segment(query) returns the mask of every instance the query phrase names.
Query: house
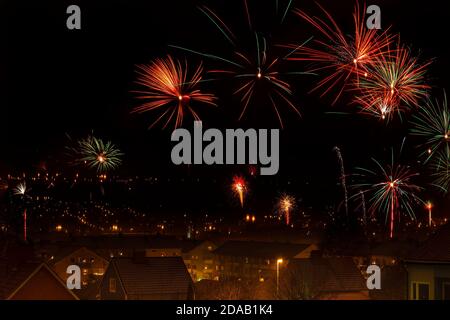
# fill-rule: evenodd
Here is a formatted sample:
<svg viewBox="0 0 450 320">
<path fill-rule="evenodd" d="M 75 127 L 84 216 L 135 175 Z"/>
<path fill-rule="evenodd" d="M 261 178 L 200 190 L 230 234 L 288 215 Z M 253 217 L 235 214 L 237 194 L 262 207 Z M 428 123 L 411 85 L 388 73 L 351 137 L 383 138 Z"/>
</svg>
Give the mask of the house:
<svg viewBox="0 0 450 320">
<path fill-rule="evenodd" d="M 156 236 L 151 238 L 147 248 L 145 251 L 145 257 L 154 257 L 177 256 L 181 256 L 185 253 L 189 251 L 199 245 L 203 241 L 193 240 L 181 240 L 174 237 L 166 236 Z"/>
<path fill-rule="evenodd" d="M 450 300 L 450 223 L 439 229 L 435 234 L 413 253 L 405 259 L 405 265 L 407 272 L 407 285 L 408 289 L 407 298 L 411 300 Z"/>
<path fill-rule="evenodd" d="M 66 272 L 68 266 L 73 265 L 79 266 L 81 271 L 81 289 L 77 291 L 77 295 L 82 299 L 92 300 L 97 298 L 99 284 L 107 267 L 109 262 L 106 258 L 99 255 L 94 251 L 85 247 L 69 247 L 62 247 L 48 262 L 51 267 L 64 282 L 68 276 Z"/>
<path fill-rule="evenodd" d="M 13 266 L 7 263 L 1 263 L 0 280 L 0 298 L 10 300 L 78 300 L 78 298 L 72 291 L 67 288 L 65 283 L 61 280 L 55 272 L 44 263 L 25 262 Z"/>
<path fill-rule="evenodd" d="M 312 257 L 305 259 L 292 259 L 287 266 L 280 269 L 279 292 L 279 298 L 291 300 L 306 299 L 333 300 L 365 300 L 369 299 L 369 293 L 363 277 L 352 258 L 334 258 Z"/>
<path fill-rule="evenodd" d="M 68 277 L 66 272 L 69 265 L 78 265 L 81 270 L 81 281 L 83 286 L 87 286 L 91 279 L 97 279 L 102 277 L 109 263 L 104 257 L 102 257 L 93 251 L 85 247 L 77 247 L 73 248 L 64 248 L 49 262 L 53 269 L 61 279 L 65 280 Z"/>
<path fill-rule="evenodd" d="M 270 242 L 248 241 L 229 240 L 224 243 L 214 251 L 216 258 L 216 268 L 219 280 L 238 279 L 254 280 L 262 282 L 274 276 L 278 266 L 279 268 L 280 263 L 287 264 L 290 259 L 299 258 L 305 258 L 309 257 L 311 252 L 318 249 L 316 245 L 312 244 L 301 244 Z"/>
<path fill-rule="evenodd" d="M 95 251 L 99 256 L 109 259 L 116 257 L 132 257 L 137 252 L 145 252 L 150 246 L 150 236 L 132 235 L 124 235 L 120 234 L 118 235 L 108 235 L 85 237 L 74 239 L 73 243 L 81 247 L 85 247 Z"/>
<path fill-rule="evenodd" d="M 214 260 L 215 256 L 213 252 L 217 247 L 213 242 L 207 240 L 203 241 L 197 241 L 194 245 L 189 248 L 185 248 L 182 253 L 183 260 L 194 282 L 195 281 L 200 281 L 204 279 L 209 280 L 218 280 L 219 275 L 217 273 Z"/>
<path fill-rule="evenodd" d="M 194 289 L 192 280 L 181 257 L 140 257 L 136 256 L 132 258 L 121 257 L 112 259 L 106 271 L 100 286 L 100 298 L 104 300 L 186 300 L 194 298 Z"/>
<path fill-rule="evenodd" d="M 413 251 L 416 247 L 415 243 L 410 242 L 394 241 L 389 241 L 378 244 L 370 250 L 370 263 L 375 264 L 381 267 L 388 266 L 394 266 L 396 265 Z"/>
</svg>

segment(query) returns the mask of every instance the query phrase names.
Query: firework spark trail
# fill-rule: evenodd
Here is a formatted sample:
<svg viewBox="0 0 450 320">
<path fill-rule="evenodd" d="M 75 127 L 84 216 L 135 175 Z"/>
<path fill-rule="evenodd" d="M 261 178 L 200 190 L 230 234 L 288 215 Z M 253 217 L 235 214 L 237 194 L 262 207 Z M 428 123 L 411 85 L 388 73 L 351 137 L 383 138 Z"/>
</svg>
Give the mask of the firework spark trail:
<svg viewBox="0 0 450 320">
<path fill-rule="evenodd" d="M 283 195 L 279 200 L 279 211 L 284 215 L 286 224 L 288 227 L 291 223 L 291 212 L 295 204 L 295 199 L 291 196 L 287 195 Z"/>
<path fill-rule="evenodd" d="M 340 84 L 342 84 L 339 89 L 333 102 L 334 105 L 342 94 L 348 85 L 353 85 L 352 80 L 359 84 L 359 78 L 367 76 L 366 68 L 375 61 L 377 57 L 390 54 L 389 45 L 394 41 L 395 37 L 389 34 L 389 28 L 381 33 L 374 29 L 370 29 L 366 28 L 364 19 L 365 5 L 361 11 L 357 1 L 353 16 L 355 29 L 352 37 L 346 36 L 331 15 L 322 7 L 318 5 L 325 15 L 327 21 L 317 17 L 313 17 L 301 10 L 295 10 L 296 14 L 317 29 L 324 39 L 314 41 L 318 46 L 318 48 L 306 47 L 301 48 L 296 56 L 288 59 L 292 60 L 312 62 L 318 65 L 309 70 L 315 73 L 325 73 L 326 75 L 311 91 L 315 91 L 320 88 L 324 87 L 321 97 L 327 94 Z"/>
<path fill-rule="evenodd" d="M 27 210 L 25 207 L 23 215 L 23 221 L 24 229 L 23 228 L 24 235 L 23 233 L 24 237 L 24 241 L 27 241 Z"/>
<path fill-rule="evenodd" d="M 418 113 L 414 115 L 411 124 L 412 124 L 411 135 L 421 137 L 425 142 L 419 146 L 423 150 L 422 155 L 426 157 L 426 162 L 430 160 L 437 152 L 447 151 L 449 149 L 450 127 L 450 111 L 448 108 L 446 94 L 444 90 L 444 96 L 442 102 L 428 98 L 424 105 L 421 105 Z"/>
<path fill-rule="evenodd" d="M 201 119 L 194 109 L 192 103 L 201 103 L 212 106 L 216 106 L 214 94 L 203 93 L 197 89 L 198 85 L 202 80 L 202 76 L 203 68 L 201 63 L 188 80 L 188 68 L 187 61 L 183 64 L 179 61 L 174 60 L 169 54 L 165 59 L 157 59 L 149 65 L 144 65 L 138 66 L 138 75 L 137 84 L 145 88 L 140 91 L 134 91 L 138 94 L 137 98 L 145 101 L 143 104 L 133 109 L 133 113 L 140 113 L 162 109 L 163 111 L 160 115 L 150 126 L 151 128 L 165 117 L 167 119 L 163 127 L 164 129 L 174 118 L 175 128 L 181 126 L 186 113 L 191 114 L 195 121 Z"/>
<path fill-rule="evenodd" d="M 340 167 L 341 177 L 340 178 L 344 193 L 344 200 L 346 216 L 348 217 L 348 194 L 346 182 L 346 177 L 344 163 L 342 154 L 340 148 L 336 146 L 333 150 L 335 151 L 339 162 Z"/>
<path fill-rule="evenodd" d="M 394 238 L 395 218 L 399 219 L 401 215 L 406 213 L 410 218 L 414 220 L 415 216 L 413 208 L 413 204 L 423 204 L 423 201 L 416 195 L 423 189 L 416 185 L 412 180 L 420 174 L 414 172 L 407 166 L 396 164 L 394 161 L 394 155 L 392 150 L 391 163 L 384 165 L 378 160 L 371 158 L 375 165 L 375 169 L 370 169 L 358 168 L 362 172 L 357 175 L 365 181 L 354 185 L 355 187 L 370 195 L 370 205 L 369 210 L 374 213 L 381 212 L 385 214 L 385 222 L 389 222 L 389 237 Z"/>
<path fill-rule="evenodd" d="M 363 193 L 360 189 L 359 193 L 361 198 L 361 202 L 363 214 L 363 224 L 366 225 L 367 225 L 367 217 L 366 202 L 364 192 Z"/>
</svg>

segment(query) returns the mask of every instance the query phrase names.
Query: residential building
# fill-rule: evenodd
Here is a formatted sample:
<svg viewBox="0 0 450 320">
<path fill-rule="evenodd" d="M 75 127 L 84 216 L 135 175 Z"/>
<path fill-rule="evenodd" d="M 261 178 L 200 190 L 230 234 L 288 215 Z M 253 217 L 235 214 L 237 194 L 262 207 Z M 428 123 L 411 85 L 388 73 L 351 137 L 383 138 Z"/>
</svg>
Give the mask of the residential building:
<svg viewBox="0 0 450 320">
<path fill-rule="evenodd" d="M 194 288 L 192 280 L 181 257 L 140 257 L 136 256 L 131 258 L 120 257 L 112 259 L 106 271 L 100 286 L 100 298 L 106 300 L 185 300 L 194 298 Z"/>
<path fill-rule="evenodd" d="M 405 260 L 405 264 L 407 272 L 407 285 L 408 289 L 407 298 L 411 300 L 450 300 L 450 223 L 439 229 L 435 234 L 418 249 L 414 252 Z"/>
<path fill-rule="evenodd" d="M 369 291 L 366 285 L 364 278 L 354 262 L 352 258 L 334 258 L 313 257 L 306 259 L 292 259 L 286 267 L 280 270 L 279 291 L 279 298 L 284 299 L 292 300 L 305 299 L 334 300 L 365 300 L 369 299 Z"/>
<path fill-rule="evenodd" d="M 78 300 L 78 298 L 72 291 L 67 288 L 65 283 L 61 280 L 55 272 L 44 263 L 39 263 L 25 262 L 13 266 L 6 263 L 1 263 L 0 280 L 0 299 L 13 300 Z"/>
<path fill-rule="evenodd" d="M 299 244 L 272 242 L 244 241 L 230 240 L 223 244 L 214 251 L 216 263 L 216 269 L 219 280 L 237 279 L 254 280 L 262 282 L 274 277 L 277 269 L 282 264 L 287 264 L 291 259 L 298 258 L 308 258 L 312 251 L 319 249 L 313 244 Z"/>
</svg>

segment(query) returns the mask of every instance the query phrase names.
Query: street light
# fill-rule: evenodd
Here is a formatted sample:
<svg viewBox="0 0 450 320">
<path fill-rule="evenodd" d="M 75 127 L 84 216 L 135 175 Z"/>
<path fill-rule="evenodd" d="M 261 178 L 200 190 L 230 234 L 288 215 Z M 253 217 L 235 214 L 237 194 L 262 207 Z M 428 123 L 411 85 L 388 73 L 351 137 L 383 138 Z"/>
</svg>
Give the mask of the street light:
<svg viewBox="0 0 450 320">
<path fill-rule="evenodd" d="M 278 298 L 279 290 L 279 268 L 280 264 L 284 263 L 282 258 L 278 258 L 280 259 L 277 259 L 276 263 L 277 271 L 277 277 L 276 288 L 277 296 Z"/>
</svg>

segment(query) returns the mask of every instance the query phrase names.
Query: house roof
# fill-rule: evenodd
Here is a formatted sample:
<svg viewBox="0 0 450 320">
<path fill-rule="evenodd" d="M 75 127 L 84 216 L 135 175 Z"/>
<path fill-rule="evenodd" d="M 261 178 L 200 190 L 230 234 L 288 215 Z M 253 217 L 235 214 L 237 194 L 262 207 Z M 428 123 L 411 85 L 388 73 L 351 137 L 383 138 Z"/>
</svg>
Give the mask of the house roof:
<svg viewBox="0 0 450 320">
<path fill-rule="evenodd" d="M 450 223 L 443 226 L 421 246 L 416 250 L 406 257 L 406 261 L 411 262 L 427 262 L 446 263 L 450 263 Z"/>
<path fill-rule="evenodd" d="M 167 293 L 188 293 L 189 289 L 192 285 L 192 280 L 181 257 L 144 257 L 137 259 L 120 257 L 111 259 L 110 267 L 113 267 L 118 275 L 123 286 L 127 294 L 132 295 L 143 295 Z"/>
<path fill-rule="evenodd" d="M 389 256 L 393 257 L 402 258 L 406 256 L 415 249 L 416 245 L 415 243 L 407 242 L 402 242 L 398 241 L 394 242 L 390 241 L 389 242 L 385 242 L 378 245 L 374 247 L 371 251 L 371 256 Z"/>
<path fill-rule="evenodd" d="M 6 261 L 0 261 L 0 299 L 7 299 L 13 291 L 19 287 L 32 273 L 35 270 L 41 265 L 37 262 L 16 264 L 12 265 Z"/>
<path fill-rule="evenodd" d="M 53 270 L 50 269 L 45 263 L 31 262 L 25 262 L 18 264 L 11 265 L 6 261 L 0 261 L 0 299 L 8 299 L 14 295 L 18 291 L 40 270 L 43 268 L 49 272 L 61 285 L 73 298 L 78 300 L 78 297 L 70 290 L 66 286 Z"/>
<path fill-rule="evenodd" d="M 298 272 L 302 278 L 306 278 L 313 291 L 320 292 L 345 292 L 366 291 L 367 289 L 362 275 L 351 258 L 318 258 L 302 259 L 294 259 L 289 262 L 288 269 L 293 272 Z"/>
<path fill-rule="evenodd" d="M 286 258 L 292 258 L 310 246 L 309 244 L 295 244 L 289 243 L 269 242 L 245 241 L 229 240 L 231 241 L 227 241 L 214 251 L 215 254 L 227 256 L 254 257 L 268 259 L 272 259 L 281 257 Z"/>
<path fill-rule="evenodd" d="M 68 246 L 66 247 L 60 247 L 56 253 L 55 254 L 53 258 L 49 263 L 53 265 L 54 264 L 56 264 L 65 258 L 74 254 L 78 252 L 78 251 L 85 250 L 90 252 L 90 254 L 97 257 L 106 260 L 104 261 L 108 261 L 109 260 L 100 255 L 94 250 L 83 246 Z"/>
</svg>

